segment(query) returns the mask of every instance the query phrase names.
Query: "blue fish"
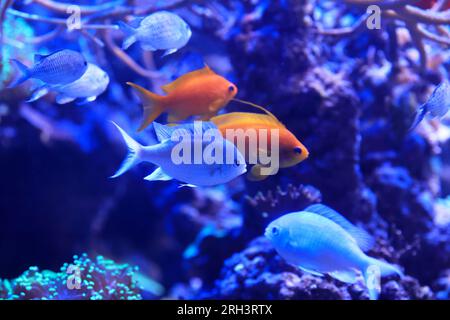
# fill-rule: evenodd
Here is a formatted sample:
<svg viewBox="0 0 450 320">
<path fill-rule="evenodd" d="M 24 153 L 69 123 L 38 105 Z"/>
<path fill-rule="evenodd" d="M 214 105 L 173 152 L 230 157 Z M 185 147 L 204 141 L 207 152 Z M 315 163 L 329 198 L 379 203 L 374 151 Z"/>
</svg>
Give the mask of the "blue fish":
<svg viewBox="0 0 450 320">
<path fill-rule="evenodd" d="M 134 28 L 122 22 L 118 22 L 120 29 L 127 35 L 121 48 L 126 49 L 131 46 L 134 42 L 139 41 L 141 45 L 142 49 L 151 51 L 162 50 L 166 50 L 164 56 L 175 52 L 187 44 L 192 34 L 192 32 L 189 26 L 182 18 L 175 14 L 167 11 L 159 11 L 148 16 L 141 20 L 138 27 Z"/>
<path fill-rule="evenodd" d="M 364 252 L 373 245 L 373 238 L 363 230 L 356 227 L 334 210 L 322 204 L 317 204 L 308 207 L 303 211 L 287 214 L 270 223 L 265 231 L 265 235 L 271 242 L 279 254 L 289 263 L 297 266 L 302 270 L 317 276 L 329 275 L 345 283 L 356 283 L 358 274 L 362 273 L 371 299 L 377 299 L 379 292 L 379 277 L 394 274 L 402 275 L 401 271 L 396 267 L 380 260 L 367 256 Z"/>
<path fill-rule="evenodd" d="M 183 186 L 214 186 L 228 182 L 245 173 L 246 169 L 245 159 L 234 144 L 223 138 L 216 126 L 209 122 L 201 122 L 200 128 L 196 127 L 196 123 L 172 127 L 153 122 L 153 126 L 159 143 L 148 146 L 143 146 L 130 137 L 126 132 L 113 122 L 121 134 L 129 149 L 129 153 L 119 169 L 111 178 L 115 178 L 121 175 L 140 162 L 149 162 L 155 164 L 159 167 L 144 179 L 150 181 L 166 181 L 174 179 L 181 181 Z M 214 156 L 208 158 L 204 156 L 207 150 L 212 152 L 214 148 L 216 155 L 218 151 L 226 152 L 230 159 L 221 163 L 213 160 Z M 183 158 L 187 156 L 187 161 L 181 161 L 177 156 L 182 153 Z M 213 133 L 214 139 L 208 140 L 205 135 Z M 196 155 L 200 155 L 203 159 L 199 162 L 195 162 Z M 173 139 L 178 134 L 182 139 Z M 185 145 L 184 151 L 179 147 Z M 183 143 L 184 137 L 188 143 Z M 196 150 L 196 146 L 201 148 Z M 185 154 L 189 150 L 190 154 Z"/>
<path fill-rule="evenodd" d="M 28 67 L 16 59 L 10 60 L 15 63 L 20 71 L 22 72 L 22 76 L 10 84 L 8 88 L 12 88 L 31 78 L 38 79 L 50 85 L 61 85 L 73 82 L 81 77 L 85 72 L 87 70 L 88 64 L 83 55 L 78 52 L 72 50 L 64 49 L 48 55 L 44 55 L 36 54 L 34 58 L 34 64 L 32 67 Z"/>
<path fill-rule="evenodd" d="M 413 131 L 424 118 L 428 112 L 433 118 L 441 118 L 446 115 L 450 108 L 450 85 L 448 81 L 444 81 L 437 86 L 434 90 L 432 94 L 425 104 L 419 107 L 414 121 L 409 131 Z"/>
</svg>

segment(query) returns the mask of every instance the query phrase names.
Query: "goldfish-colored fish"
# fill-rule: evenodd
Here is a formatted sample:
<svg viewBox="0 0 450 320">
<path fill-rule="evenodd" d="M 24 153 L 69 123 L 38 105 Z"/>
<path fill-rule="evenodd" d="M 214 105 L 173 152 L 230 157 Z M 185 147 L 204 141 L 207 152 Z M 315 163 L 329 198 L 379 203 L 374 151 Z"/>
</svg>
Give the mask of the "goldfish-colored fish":
<svg viewBox="0 0 450 320">
<path fill-rule="evenodd" d="M 168 122 L 179 122 L 191 116 L 202 116 L 201 120 L 208 120 L 213 116 L 231 100 L 236 94 L 238 90 L 235 85 L 213 71 L 207 65 L 203 68 L 186 74 L 161 88 L 168 94 L 164 96 L 155 94 L 136 84 L 129 82 L 127 84 L 135 88 L 143 104 L 144 116 L 143 121 L 138 130 L 141 131 L 154 121 L 158 116 L 165 112 L 169 113 Z"/>
<path fill-rule="evenodd" d="M 246 156 L 246 160 L 260 156 L 261 152 L 268 154 L 272 150 L 271 129 L 278 129 L 278 141 L 274 141 L 278 143 L 279 159 L 279 167 L 283 168 L 287 168 L 295 165 L 306 159 L 309 155 L 307 148 L 271 113 L 264 109 L 268 114 L 261 114 L 241 112 L 235 112 L 216 116 L 210 119 L 219 129 L 224 137 L 227 138 L 227 130 L 233 130 L 230 132 L 237 132 L 237 130 L 242 130 L 245 132 L 248 130 L 255 130 L 257 139 L 266 139 L 267 143 L 263 146 L 260 140 L 257 148 L 250 148 L 248 139 L 244 144 L 239 144 L 239 136 L 232 135 L 233 142 L 236 146 L 242 148 L 245 144 L 245 150 L 239 151 Z M 251 180 L 256 181 L 264 180 L 268 175 L 261 174 L 261 167 L 265 166 L 261 164 L 254 164 L 247 177 Z M 272 158 L 275 155 L 271 154 Z"/>
<path fill-rule="evenodd" d="M 297 266 L 302 270 L 317 276 L 328 274 L 332 277 L 346 283 L 356 283 L 359 272 L 363 274 L 371 299 L 377 299 L 379 292 L 379 277 L 394 274 L 402 275 L 401 271 L 396 267 L 386 262 L 367 256 L 363 251 L 370 249 L 374 241 L 365 231 L 356 227 L 334 210 L 321 204 L 317 204 L 307 207 L 304 211 L 287 214 L 270 223 L 265 231 L 265 235 L 271 242 L 279 254 L 289 263 Z"/>
<path fill-rule="evenodd" d="M 12 60 L 17 66 L 23 75 L 15 81 L 8 86 L 12 88 L 31 78 L 38 79 L 50 85 L 61 85 L 70 83 L 80 78 L 84 74 L 87 69 L 88 64 L 83 55 L 78 52 L 72 50 L 64 49 L 65 50 L 60 50 L 48 55 L 44 55 L 36 54 L 34 58 L 34 65 L 29 68 L 17 60 L 13 59 Z"/>
<path fill-rule="evenodd" d="M 107 73 L 96 65 L 89 63 L 86 72 L 77 80 L 68 84 L 62 85 L 50 85 L 46 84 L 35 90 L 30 98 L 27 102 L 31 102 L 37 100 L 51 91 L 57 92 L 56 101 L 59 104 L 63 104 L 78 100 L 77 104 L 82 104 L 95 101 L 98 95 L 99 95 L 105 91 L 109 83 L 109 77 Z"/>
<path fill-rule="evenodd" d="M 246 172 L 246 166 L 244 158 L 232 143 L 223 138 L 215 125 L 209 122 L 202 122 L 200 128 L 196 127 L 197 123 L 170 127 L 154 122 L 153 125 L 158 142 L 149 146 L 142 146 L 132 138 L 116 124 L 112 123 L 117 127 L 128 147 L 129 153 L 120 168 L 111 178 L 119 177 L 133 166 L 141 162 L 149 162 L 158 165 L 157 169 L 144 179 L 150 181 L 160 180 L 164 181 L 175 179 L 180 181 L 187 186 L 212 186 L 222 184 L 230 181 Z M 174 138 L 178 135 L 187 138 L 187 144 Z M 187 157 L 187 161 L 179 161 L 178 156 L 181 152 L 183 158 Z M 207 139 L 204 135 L 212 133 L 213 139 Z M 213 151 L 225 151 L 220 155 L 216 154 L 212 155 Z M 222 161 L 215 161 L 218 156 L 222 157 Z M 198 155 L 200 161 L 194 161 Z M 185 149 L 179 148 L 184 145 Z"/>
<path fill-rule="evenodd" d="M 420 106 L 416 113 L 416 116 L 410 130 L 414 130 L 417 126 L 424 118 L 427 113 L 432 117 L 437 118 L 441 118 L 446 115 L 450 108 L 450 84 L 448 81 L 444 81 L 436 87 L 427 102 Z"/>
<path fill-rule="evenodd" d="M 162 50 L 166 50 L 164 56 L 175 52 L 186 45 L 192 34 L 192 32 L 189 26 L 182 18 L 175 14 L 167 11 L 159 11 L 161 12 L 156 12 L 146 17 L 140 21 L 139 26 L 135 29 L 128 25 L 122 22 L 119 22 L 119 26 L 127 35 L 122 45 L 123 49 L 126 49 L 136 41 L 140 42 L 142 49 L 151 51 Z"/>
</svg>

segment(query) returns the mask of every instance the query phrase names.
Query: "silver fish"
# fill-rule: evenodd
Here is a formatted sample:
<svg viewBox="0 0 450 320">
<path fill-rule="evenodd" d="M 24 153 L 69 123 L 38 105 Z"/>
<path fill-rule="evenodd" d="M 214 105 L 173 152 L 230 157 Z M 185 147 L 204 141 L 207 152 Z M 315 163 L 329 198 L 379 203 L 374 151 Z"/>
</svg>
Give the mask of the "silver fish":
<svg viewBox="0 0 450 320">
<path fill-rule="evenodd" d="M 54 85 L 61 84 L 68 84 L 80 78 L 85 72 L 87 68 L 87 63 L 83 55 L 78 52 L 72 50 L 64 49 L 48 55 L 44 55 L 36 54 L 34 58 L 34 65 L 29 68 L 17 60 L 13 59 L 12 60 L 17 66 L 23 75 L 15 81 L 8 86 L 12 88 L 31 78 L 38 79 L 48 84 Z"/>
<path fill-rule="evenodd" d="M 175 179 L 181 181 L 183 186 L 212 186 L 222 184 L 230 181 L 246 172 L 246 166 L 244 158 L 234 145 L 234 144 L 223 138 L 216 126 L 210 122 L 202 122 L 202 127 L 198 129 L 193 125 L 182 125 L 174 127 L 166 126 L 153 122 L 153 126 L 159 143 L 148 146 L 143 146 L 130 137 L 126 132 L 113 122 L 121 134 L 129 149 L 129 153 L 119 169 L 111 178 L 115 178 L 121 175 L 135 165 L 141 162 L 151 162 L 159 167 L 144 179 L 150 181 L 155 181 L 159 180 L 164 181 Z M 186 132 L 194 145 L 191 149 L 193 151 L 191 156 L 195 156 L 195 144 L 200 145 L 202 150 L 213 147 L 217 150 L 232 151 L 233 158 L 229 161 L 222 163 L 202 161 L 201 163 L 194 163 L 193 161 L 189 163 L 176 163 L 173 157 L 174 149 L 180 146 L 180 142 L 173 139 L 174 133 L 183 131 Z M 214 134 L 214 140 L 210 142 L 202 138 L 198 139 L 197 134 L 202 135 L 212 131 Z"/>
<path fill-rule="evenodd" d="M 410 129 L 410 131 L 414 130 L 417 126 L 424 118 L 428 112 L 433 118 L 440 118 L 444 117 L 450 108 L 450 85 L 448 81 L 444 81 L 436 87 L 430 97 L 425 104 L 421 105 L 417 111 L 415 119 Z"/>
<path fill-rule="evenodd" d="M 279 254 L 289 263 L 297 266 L 302 270 L 317 276 L 328 275 L 346 283 L 353 283 L 357 281 L 357 274 L 362 273 L 369 291 L 369 298 L 377 299 L 379 292 L 379 276 L 394 274 L 402 275 L 401 271 L 394 266 L 366 255 L 363 251 L 368 250 L 373 244 L 373 239 L 364 231 L 356 227 L 334 210 L 324 205 L 318 204 L 307 207 L 304 211 L 287 214 L 270 223 L 265 231 L 265 235 L 271 242 Z"/>
<path fill-rule="evenodd" d="M 95 101 L 97 97 L 105 91 L 109 83 L 109 77 L 106 72 L 94 64 L 88 63 L 88 67 L 85 73 L 78 79 L 71 83 L 63 85 L 49 85 L 47 84 L 35 90 L 30 98 L 26 102 L 31 102 L 37 100 L 51 91 L 57 92 L 56 101 L 59 104 L 63 104 L 71 102 L 77 99 L 79 105 L 89 102 Z"/>
<path fill-rule="evenodd" d="M 162 50 L 166 50 L 164 56 L 175 52 L 187 44 L 192 34 L 192 32 L 189 26 L 182 18 L 175 14 L 167 11 L 159 11 L 148 16 L 141 20 L 139 26 L 135 29 L 123 22 L 118 23 L 122 31 L 127 35 L 121 48 L 126 49 L 131 46 L 134 42 L 139 41 L 141 45 L 142 49 L 151 51 Z"/>
</svg>

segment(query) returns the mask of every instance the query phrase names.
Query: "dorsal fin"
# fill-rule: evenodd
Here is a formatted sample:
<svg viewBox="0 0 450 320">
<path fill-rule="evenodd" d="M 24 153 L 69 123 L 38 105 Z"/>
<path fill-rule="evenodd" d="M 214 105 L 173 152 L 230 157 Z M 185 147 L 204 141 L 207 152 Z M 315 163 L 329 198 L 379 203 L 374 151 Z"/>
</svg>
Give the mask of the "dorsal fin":
<svg viewBox="0 0 450 320">
<path fill-rule="evenodd" d="M 350 234 L 351 236 L 362 250 L 365 251 L 369 250 L 374 244 L 374 239 L 365 231 L 355 226 L 344 217 L 336 211 L 322 204 L 315 204 L 303 209 L 305 211 L 317 214 L 326 218 L 334 222 L 340 226 Z"/>
<path fill-rule="evenodd" d="M 257 124 L 262 124 L 271 127 L 281 128 L 285 128 L 285 126 L 275 118 L 271 116 L 264 114 L 253 113 L 239 112 L 231 112 L 233 113 L 224 114 L 216 116 L 210 119 L 216 126 L 220 128 L 222 126 L 232 125 L 237 127 L 246 125 L 250 123 Z"/>
<path fill-rule="evenodd" d="M 182 129 L 187 131 L 191 135 L 199 134 L 202 135 L 206 131 L 210 129 L 218 130 L 217 126 L 213 123 L 208 121 L 194 121 L 196 122 L 185 124 L 181 124 L 177 125 L 173 124 L 163 125 L 156 122 L 153 122 L 154 129 L 157 137 L 160 142 L 165 140 L 170 139 L 174 131 Z"/>
<path fill-rule="evenodd" d="M 268 115 L 275 119 L 275 120 L 279 122 L 278 118 L 275 115 L 265 108 L 261 106 L 251 102 L 235 98 L 233 98 L 234 101 L 249 105 L 260 110 L 264 112 Z"/>
<path fill-rule="evenodd" d="M 35 54 L 34 57 L 34 62 L 35 64 L 40 62 L 50 55 L 51 54 L 45 55 L 39 54 Z"/>
<path fill-rule="evenodd" d="M 165 93 L 166 92 L 168 94 L 187 81 L 189 81 L 198 77 L 210 74 L 216 74 L 205 64 L 204 68 L 193 71 L 185 74 L 178 78 L 172 82 L 161 87 Z"/>
</svg>

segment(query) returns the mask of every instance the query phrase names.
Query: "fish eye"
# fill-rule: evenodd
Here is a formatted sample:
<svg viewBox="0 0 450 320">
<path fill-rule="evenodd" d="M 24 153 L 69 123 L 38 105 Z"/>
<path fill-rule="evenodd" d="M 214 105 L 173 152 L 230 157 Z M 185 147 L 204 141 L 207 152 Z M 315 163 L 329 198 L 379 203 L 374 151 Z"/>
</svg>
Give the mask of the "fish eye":
<svg viewBox="0 0 450 320">
<path fill-rule="evenodd" d="M 278 227 L 272 227 L 270 231 L 271 234 L 275 236 L 279 234 L 279 230 L 280 231 Z"/>
<path fill-rule="evenodd" d="M 234 92 L 235 88 L 232 84 L 231 86 L 228 87 L 228 91 L 230 92 Z"/>
<path fill-rule="evenodd" d="M 85 67 L 87 64 L 87 62 L 85 60 L 84 63 Z"/>
<path fill-rule="evenodd" d="M 294 152 L 298 154 L 302 154 L 302 149 L 299 147 L 295 147 L 294 150 Z"/>
</svg>

